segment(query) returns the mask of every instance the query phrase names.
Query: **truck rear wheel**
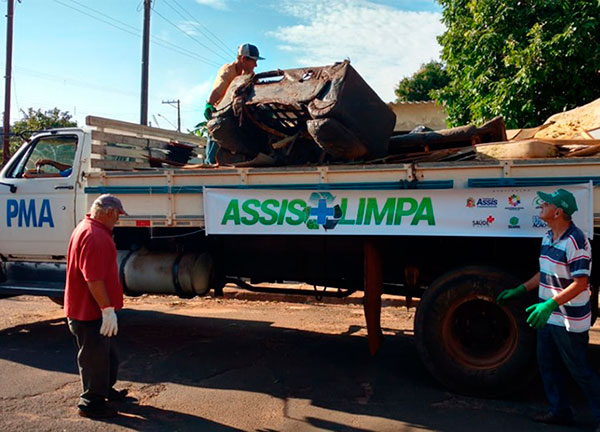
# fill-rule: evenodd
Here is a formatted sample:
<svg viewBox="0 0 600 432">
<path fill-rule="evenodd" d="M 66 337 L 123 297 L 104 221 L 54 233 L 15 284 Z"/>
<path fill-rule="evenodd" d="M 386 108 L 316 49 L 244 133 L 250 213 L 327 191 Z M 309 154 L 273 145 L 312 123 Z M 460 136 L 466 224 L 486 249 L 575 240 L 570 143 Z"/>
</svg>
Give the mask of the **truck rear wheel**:
<svg viewBox="0 0 600 432">
<path fill-rule="evenodd" d="M 517 286 L 519 282 L 509 275 L 496 269 L 485 267 L 465 267 L 441 276 L 426 290 L 418 308 L 415 318 L 415 333 L 418 351 L 429 372 L 444 385 L 453 391 L 464 394 L 489 397 L 505 394 L 530 381 L 535 365 L 535 333 L 526 323 L 525 309 L 527 305 L 527 298 L 517 299 L 506 307 L 499 306 L 494 299 L 502 290 Z"/>
</svg>

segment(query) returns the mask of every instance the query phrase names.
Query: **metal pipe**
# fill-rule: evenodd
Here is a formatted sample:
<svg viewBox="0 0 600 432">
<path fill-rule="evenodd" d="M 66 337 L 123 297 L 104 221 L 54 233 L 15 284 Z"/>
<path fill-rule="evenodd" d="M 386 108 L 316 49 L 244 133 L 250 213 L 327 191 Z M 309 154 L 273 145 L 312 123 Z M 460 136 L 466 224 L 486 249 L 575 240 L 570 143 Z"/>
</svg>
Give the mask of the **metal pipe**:
<svg viewBox="0 0 600 432">
<path fill-rule="evenodd" d="M 234 284 L 243 289 L 254 292 L 258 292 L 274 294 L 304 295 L 316 295 L 320 297 L 335 297 L 340 298 L 347 297 L 355 291 L 353 290 L 323 291 L 316 292 L 308 290 L 288 288 L 261 287 L 252 285 L 238 278 L 225 278 L 225 282 Z"/>
</svg>

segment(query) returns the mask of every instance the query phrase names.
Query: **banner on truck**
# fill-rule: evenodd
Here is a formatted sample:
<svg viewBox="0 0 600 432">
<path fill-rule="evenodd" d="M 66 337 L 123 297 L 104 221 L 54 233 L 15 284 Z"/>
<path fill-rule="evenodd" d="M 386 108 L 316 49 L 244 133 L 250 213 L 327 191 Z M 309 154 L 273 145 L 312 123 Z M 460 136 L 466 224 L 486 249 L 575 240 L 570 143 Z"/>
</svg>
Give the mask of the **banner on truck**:
<svg viewBox="0 0 600 432">
<path fill-rule="evenodd" d="M 495 237 L 541 237 L 549 229 L 539 217 L 541 203 L 536 191 L 553 192 L 562 186 L 546 187 L 494 188 L 429 190 L 339 190 L 331 191 L 204 188 L 204 206 L 206 234 L 334 235 L 417 235 Z M 591 238 L 593 231 L 592 183 L 562 187 L 575 195 L 579 210 L 573 214 L 574 222 Z"/>
</svg>

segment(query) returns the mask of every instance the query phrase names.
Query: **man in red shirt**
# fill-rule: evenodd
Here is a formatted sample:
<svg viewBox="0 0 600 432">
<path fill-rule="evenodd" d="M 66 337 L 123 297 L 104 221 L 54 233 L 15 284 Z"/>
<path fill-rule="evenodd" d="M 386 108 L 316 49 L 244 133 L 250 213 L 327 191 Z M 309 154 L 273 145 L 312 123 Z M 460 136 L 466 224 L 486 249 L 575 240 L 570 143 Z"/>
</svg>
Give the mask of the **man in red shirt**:
<svg viewBox="0 0 600 432">
<path fill-rule="evenodd" d="M 112 238 L 112 230 L 121 214 L 126 214 L 119 199 L 111 194 L 100 195 L 93 203 L 89 212 L 74 230 L 70 239 L 67 258 L 67 271 L 65 293 L 65 310 L 70 331 L 75 337 L 79 349 L 77 358 L 83 390 L 78 403 L 78 412 L 82 417 L 99 418 L 114 416 L 118 412 L 106 405 L 106 400 L 121 400 L 125 398 L 127 390 L 119 391 L 113 388 L 117 378 L 118 364 L 117 348 L 114 339 L 118 330 L 116 311 L 123 307 L 123 291 L 118 275 L 115 244 Z"/>
</svg>

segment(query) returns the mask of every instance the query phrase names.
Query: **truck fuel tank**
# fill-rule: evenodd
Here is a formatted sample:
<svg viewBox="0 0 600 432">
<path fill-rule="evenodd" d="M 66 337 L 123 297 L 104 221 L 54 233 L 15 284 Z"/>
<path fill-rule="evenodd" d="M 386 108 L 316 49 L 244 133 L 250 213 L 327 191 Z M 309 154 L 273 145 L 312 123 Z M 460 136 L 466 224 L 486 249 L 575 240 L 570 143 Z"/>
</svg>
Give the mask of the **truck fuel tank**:
<svg viewBox="0 0 600 432">
<path fill-rule="evenodd" d="M 184 298 L 189 298 L 198 295 L 204 295 L 210 290 L 210 279 L 213 268 L 213 261 L 208 253 L 195 254 L 191 253 L 180 254 L 173 252 L 151 252 L 144 250 L 136 251 L 118 251 L 117 259 L 119 271 L 124 291 L 127 295 L 138 295 L 146 293 L 155 294 L 172 294 Z"/>
</svg>

